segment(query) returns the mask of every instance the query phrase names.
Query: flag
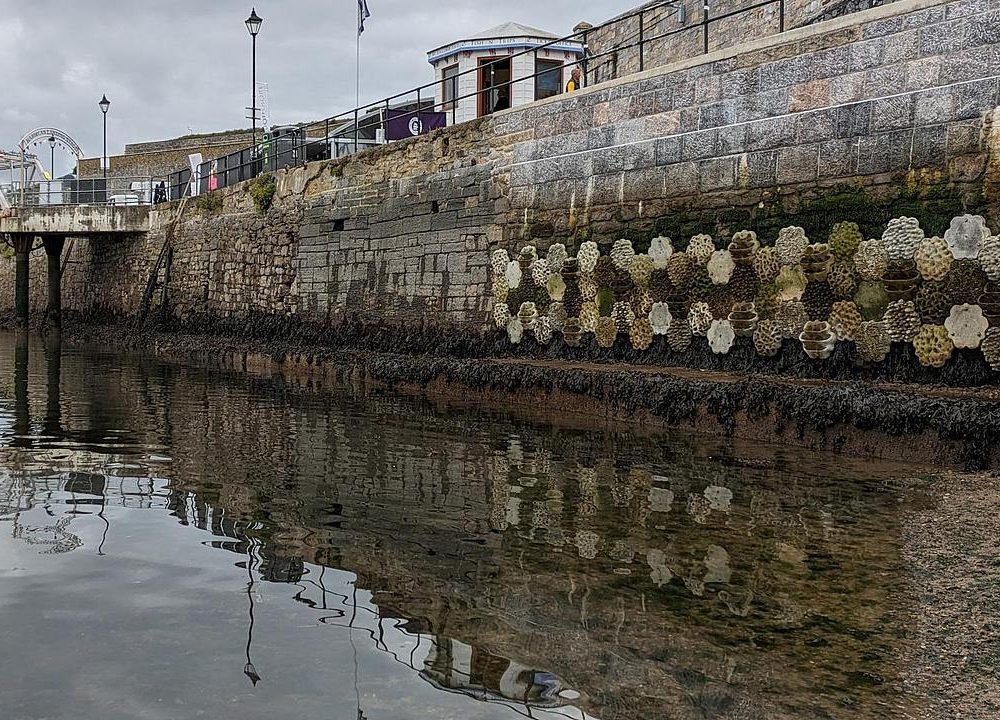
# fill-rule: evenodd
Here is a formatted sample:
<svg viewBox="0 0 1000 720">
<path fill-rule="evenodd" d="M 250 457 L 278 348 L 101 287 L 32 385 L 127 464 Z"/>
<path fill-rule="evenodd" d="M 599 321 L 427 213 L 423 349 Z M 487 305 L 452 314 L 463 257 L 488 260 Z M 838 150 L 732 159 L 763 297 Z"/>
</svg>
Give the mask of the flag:
<svg viewBox="0 0 1000 720">
<path fill-rule="evenodd" d="M 371 15 L 367 5 L 367 0 L 358 0 L 358 14 L 359 20 L 358 35 L 360 36 L 364 31 L 364 21 Z"/>
</svg>

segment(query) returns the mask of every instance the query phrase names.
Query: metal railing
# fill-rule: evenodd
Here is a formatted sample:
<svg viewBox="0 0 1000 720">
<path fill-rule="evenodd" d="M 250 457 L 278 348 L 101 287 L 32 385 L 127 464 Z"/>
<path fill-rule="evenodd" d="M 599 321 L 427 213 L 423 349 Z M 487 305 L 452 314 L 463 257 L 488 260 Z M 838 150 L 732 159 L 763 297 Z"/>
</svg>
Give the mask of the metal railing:
<svg viewBox="0 0 1000 720">
<path fill-rule="evenodd" d="M 123 207 L 149 205 L 167 201 L 169 197 L 168 177 L 117 177 L 86 179 L 66 179 L 46 180 L 0 184 L 0 191 L 13 207 L 104 206 L 114 206 Z"/>
<path fill-rule="evenodd" d="M 192 194 L 202 194 L 252 179 L 264 172 L 271 172 L 317 160 L 338 158 L 389 142 L 394 128 L 407 127 L 410 136 L 417 136 L 448 123 L 457 124 L 461 101 L 476 99 L 476 116 L 489 115 L 512 106 L 515 85 L 531 82 L 534 90 L 528 94 L 536 100 L 562 93 L 566 82 L 565 72 L 569 68 L 580 67 L 584 86 L 597 73 L 595 69 L 625 51 L 636 49 L 638 53 L 638 71 L 644 70 L 650 47 L 682 33 L 701 32 L 703 53 L 709 52 L 711 25 L 772 5 L 777 5 L 778 32 L 784 32 L 785 0 L 762 0 L 714 17 L 710 13 L 709 0 L 705 0 L 699 22 L 689 22 L 683 5 L 673 1 L 651 3 L 609 21 L 489 62 L 313 123 L 283 128 L 265 134 L 263 141 L 244 149 L 171 174 L 167 189 L 170 200 L 179 199 L 189 187 Z M 588 37 L 621 24 L 625 27 L 625 41 L 598 53 L 589 52 Z M 511 71 L 517 58 L 533 57 L 535 73 L 495 83 L 496 73 L 505 63 Z M 559 64 L 552 63 L 538 71 L 540 53 L 582 51 L 581 59 Z M 660 33 L 649 33 L 665 19 L 658 16 L 653 28 L 646 27 L 646 19 L 663 10 L 671 11 L 680 26 Z M 459 96 L 460 79 L 471 74 L 478 75 L 476 91 Z M 552 79 L 555 73 L 559 75 L 558 92 L 547 94 L 538 84 L 538 78 Z M 444 99 L 446 85 L 453 91 Z M 488 75 L 491 82 L 484 87 L 483 81 Z M 630 22 L 636 29 L 629 31 Z"/>
</svg>

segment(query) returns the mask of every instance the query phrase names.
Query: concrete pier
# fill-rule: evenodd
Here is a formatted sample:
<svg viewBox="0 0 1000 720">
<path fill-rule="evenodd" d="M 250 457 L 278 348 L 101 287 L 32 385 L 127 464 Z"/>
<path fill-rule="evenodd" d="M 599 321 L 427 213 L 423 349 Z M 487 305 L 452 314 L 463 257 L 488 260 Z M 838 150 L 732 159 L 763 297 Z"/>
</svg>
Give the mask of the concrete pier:
<svg viewBox="0 0 1000 720">
<path fill-rule="evenodd" d="M 61 328 L 61 259 L 65 241 L 63 236 L 54 235 L 45 237 L 43 241 L 47 258 L 48 301 L 47 306 L 46 322 L 52 328 Z"/>
</svg>

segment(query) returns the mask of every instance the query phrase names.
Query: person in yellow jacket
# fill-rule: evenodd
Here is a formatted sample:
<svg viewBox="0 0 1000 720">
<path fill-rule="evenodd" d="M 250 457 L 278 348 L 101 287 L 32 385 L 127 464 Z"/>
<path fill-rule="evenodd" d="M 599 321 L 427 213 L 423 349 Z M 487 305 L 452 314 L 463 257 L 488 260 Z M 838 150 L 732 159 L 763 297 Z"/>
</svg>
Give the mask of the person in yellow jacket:
<svg viewBox="0 0 1000 720">
<path fill-rule="evenodd" d="M 571 73 L 571 77 L 566 86 L 566 92 L 569 93 L 577 91 L 582 87 L 581 80 L 581 72 L 579 68 L 574 68 Z"/>
</svg>

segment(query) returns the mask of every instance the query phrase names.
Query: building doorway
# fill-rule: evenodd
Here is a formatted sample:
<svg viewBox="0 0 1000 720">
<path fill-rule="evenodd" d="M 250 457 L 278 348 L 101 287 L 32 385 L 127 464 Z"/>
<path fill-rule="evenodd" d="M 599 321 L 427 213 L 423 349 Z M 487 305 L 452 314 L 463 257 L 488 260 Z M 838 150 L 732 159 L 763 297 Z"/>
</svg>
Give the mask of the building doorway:
<svg viewBox="0 0 1000 720">
<path fill-rule="evenodd" d="M 504 58 L 492 57 L 479 59 L 478 84 L 478 115 L 481 117 L 512 106 L 511 65 L 511 60 L 508 56 Z"/>
</svg>

